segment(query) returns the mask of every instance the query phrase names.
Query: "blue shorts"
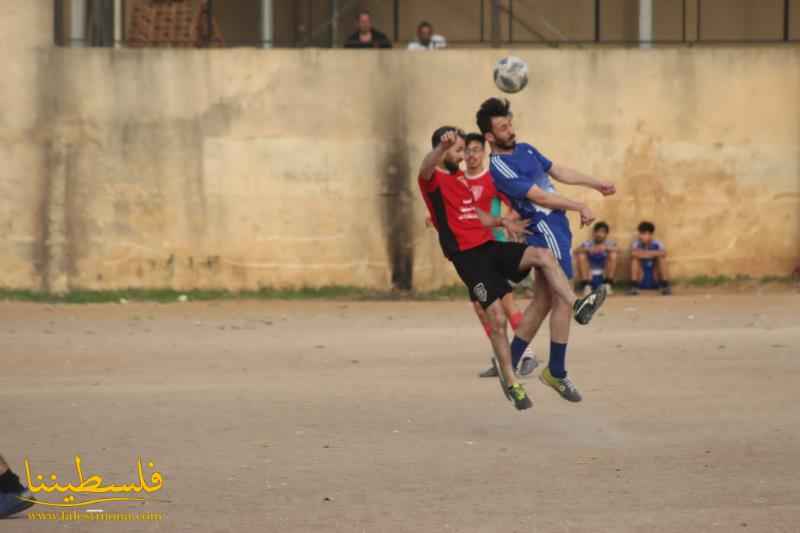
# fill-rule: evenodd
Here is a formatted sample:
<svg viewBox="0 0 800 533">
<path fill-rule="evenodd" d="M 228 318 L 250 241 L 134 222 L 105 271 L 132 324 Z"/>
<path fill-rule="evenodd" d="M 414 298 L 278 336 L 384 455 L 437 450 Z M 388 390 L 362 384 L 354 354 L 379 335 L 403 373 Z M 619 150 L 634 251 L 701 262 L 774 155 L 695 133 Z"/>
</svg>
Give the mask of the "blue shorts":
<svg viewBox="0 0 800 533">
<path fill-rule="evenodd" d="M 569 226 L 568 219 L 564 216 L 552 216 L 541 220 L 534 226 L 528 228 L 534 232 L 528 236 L 527 243 L 531 246 L 541 248 L 549 248 L 552 252 L 568 279 L 572 279 L 574 276 L 572 260 L 572 235 Z"/>
</svg>

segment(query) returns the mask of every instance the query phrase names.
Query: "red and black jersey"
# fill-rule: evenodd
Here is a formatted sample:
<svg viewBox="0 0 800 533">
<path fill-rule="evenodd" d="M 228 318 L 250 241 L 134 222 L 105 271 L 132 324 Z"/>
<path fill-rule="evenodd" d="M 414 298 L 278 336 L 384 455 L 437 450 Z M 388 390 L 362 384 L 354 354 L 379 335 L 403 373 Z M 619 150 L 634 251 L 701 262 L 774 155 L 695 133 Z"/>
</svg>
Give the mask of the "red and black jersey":
<svg viewBox="0 0 800 533">
<path fill-rule="evenodd" d="M 419 186 L 433 223 L 439 233 L 439 239 L 444 255 L 449 259 L 456 253 L 471 249 L 493 240 L 492 232 L 481 223 L 475 210 L 476 206 L 474 196 L 462 171 L 453 173 L 437 168 L 430 180 L 419 178 Z"/>
<path fill-rule="evenodd" d="M 498 198 L 511 209 L 511 204 L 505 196 L 496 189 L 490 170 L 486 169 L 484 172 L 476 176 L 466 176 L 466 182 L 473 194 L 477 207 L 483 211 L 491 214 L 493 211 L 493 202 L 494 198 Z"/>
</svg>

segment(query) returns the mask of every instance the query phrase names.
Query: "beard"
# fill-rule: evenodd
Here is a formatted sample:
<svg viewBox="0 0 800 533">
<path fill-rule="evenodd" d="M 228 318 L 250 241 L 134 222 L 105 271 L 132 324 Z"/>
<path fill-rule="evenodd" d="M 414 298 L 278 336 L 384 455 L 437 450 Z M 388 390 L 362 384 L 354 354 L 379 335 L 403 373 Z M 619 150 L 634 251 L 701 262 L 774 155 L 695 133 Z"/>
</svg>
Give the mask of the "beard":
<svg viewBox="0 0 800 533">
<path fill-rule="evenodd" d="M 456 173 L 459 169 L 459 164 L 446 159 L 445 158 L 444 164 L 445 168 L 451 173 Z"/>
<path fill-rule="evenodd" d="M 513 150 L 516 146 L 516 137 L 513 137 L 507 141 L 501 141 L 498 139 L 495 140 L 495 145 L 500 148 L 504 150 Z"/>
</svg>

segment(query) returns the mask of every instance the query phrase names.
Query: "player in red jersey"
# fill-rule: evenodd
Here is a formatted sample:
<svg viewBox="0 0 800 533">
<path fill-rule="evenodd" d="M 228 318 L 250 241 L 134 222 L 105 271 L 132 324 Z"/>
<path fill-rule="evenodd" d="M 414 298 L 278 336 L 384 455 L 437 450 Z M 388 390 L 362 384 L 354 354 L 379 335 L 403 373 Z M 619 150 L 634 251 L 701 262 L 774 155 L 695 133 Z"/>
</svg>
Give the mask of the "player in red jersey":
<svg viewBox="0 0 800 533">
<path fill-rule="evenodd" d="M 519 282 L 527 276 L 532 268 L 538 268 L 559 297 L 572 306 L 574 319 L 582 324 L 587 324 L 602 303 L 593 294 L 579 300 L 573 292 L 563 272 L 548 249 L 531 247 L 517 242 L 495 242 L 489 228 L 502 227 L 517 235 L 528 222 L 493 216 L 476 208 L 475 201 L 464 174 L 458 167 L 464 158 L 464 133 L 455 128 L 446 126 L 436 130 L 432 137 L 433 150 L 424 158 L 419 171 L 419 185 L 433 224 L 437 230 L 443 253 L 453 264 L 461 279 L 486 312 L 491 325 L 490 340 L 495 354 L 494 365 L 499 364 L 498 376 L 506 396 L 520 410 L 529 408 L 532 404 L 523 386 L 517 382 L 511 364 L 511 354 L 506 329 L 507 322 L 500 299 L 511 290 L 508 280 Z M 536 318 L 530 305 L 525 313 L 522 326 Z"/>
<path fill-rule="evenodd" d="M 481 133 L 470 133 L 465 136 L 465 175 L 469 187 L 473 194 L 477 208 L 494 216 L 501 216 L 503 204 L 511 211 L 510 202 L 496 190 L 490 171 L 486 165 L 485 139 Z M 504 311 L 513 332 L 517 330 L 523 319 L 523 314 L 517 307 L 512 291 L 502 297 L 501 302 Z M 538 364 L 529 346 L 514 369 L 520 377 L 530 376 Z M 488 337 L 491 330 L 488 315 L 470 292 L 470 297 L 474 310 Z M 506 231 L 502 228 L 492 229 L 494 240 L 502 242 L 509 240 Z M 497 377 L 494 367 L 490 367 L 480 373 L 480 377 Z M 520 217 L 512 210 L 510 216 L 513 220 Z"/>
</svg>

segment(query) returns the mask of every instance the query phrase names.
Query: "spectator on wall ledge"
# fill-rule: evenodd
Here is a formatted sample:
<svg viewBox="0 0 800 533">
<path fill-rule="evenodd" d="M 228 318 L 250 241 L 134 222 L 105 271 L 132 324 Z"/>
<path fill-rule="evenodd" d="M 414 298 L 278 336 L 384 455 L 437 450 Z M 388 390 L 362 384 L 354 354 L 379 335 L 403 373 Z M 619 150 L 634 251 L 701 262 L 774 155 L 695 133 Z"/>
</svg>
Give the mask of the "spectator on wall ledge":
<svg viewBox="0 0 800 533">
<path fill-rule="evenodd" d="M 417 26 L 417 40 L 413 41 L 408 44 L 408 50 L 434 50 L 446 48 L 447 44 L 445 37 L 434 33 L 434 29 L 431 23 L 424 21 Z"/>
<path fill-rule="evenodd" d="M 344 45 L 345 48 L 391 48 L 392 44 L 386 35 L 373 27 L 371 16 L 369 12 L 361 11 L 357 17 L 357 31 L 352 34 L 347 40 Z"/>
</svg>

